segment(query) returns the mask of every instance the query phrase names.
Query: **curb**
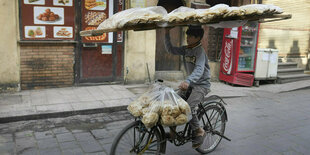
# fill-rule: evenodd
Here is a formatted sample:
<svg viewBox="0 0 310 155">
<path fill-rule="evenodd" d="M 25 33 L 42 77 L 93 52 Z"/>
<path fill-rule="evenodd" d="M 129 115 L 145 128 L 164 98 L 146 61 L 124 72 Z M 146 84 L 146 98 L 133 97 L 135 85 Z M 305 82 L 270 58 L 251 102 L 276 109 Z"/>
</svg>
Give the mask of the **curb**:
<svg viewBox="0 0 310 155">
<path fill-rule="evenodd" d="M 100 113 L 114 112 L 127 110 L 127 105 L 122 105 L 124 106 L 107 107 L 94 109 L 89 109 L 74 111 L 53 112 L 49 113 L 43 113 L 26 115 L 18 116 L 1 117 L 0 120 L 0 124 L 5 123 L 16 122 L 21 121 L 34 120 L 43 119 L 54 118 L 67 117 L 77 115 L 84 115 Z M 222 96 L 223 99 L 234 98 L 244 97 L 246 96 Z"/>
<path fill-rule="evenodd" d="M 310 86 L 305 86 L 307 87 L 303 87 L 290 90 L 284 91 L 279 92 L 279 93 L 283 93 L 296 91 L 301 90 L 310 89 Z"/>
<path fill-rule="evenodd" d="M 21 121 L 34 120 L 52 118 L 67 117 L 77 115 L 84 115 L 100 113 L 113 112 L 122 111 L 127 109 L 127 106 L 126 105 L 122 106 L 109 107 L 94 109 L 90 109 L 75 111 L 56 112 L 52 113 L 31 114 L 30 115 L 16 116 L 4 117 L 0 118 L 0 124 L 3 123 L 7 123 Z"/>
</svg>

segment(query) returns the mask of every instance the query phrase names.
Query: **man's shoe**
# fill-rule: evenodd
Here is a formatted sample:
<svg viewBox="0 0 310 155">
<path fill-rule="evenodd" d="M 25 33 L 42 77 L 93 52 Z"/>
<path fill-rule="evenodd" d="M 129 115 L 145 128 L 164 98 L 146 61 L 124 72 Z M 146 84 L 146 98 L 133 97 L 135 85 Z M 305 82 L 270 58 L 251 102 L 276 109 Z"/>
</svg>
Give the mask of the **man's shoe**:
<svg viewBox="0 0 310 155">
<path fill-rule="evenodd" d="M 204 130 L 204 134 L 200 136 L 195 136 L 192 142 L 192 148 L 195 149 L 199 148 L 201 145 L 201 143 L 202 145 L 206 136 L 206 132 Z"/>
</svg>

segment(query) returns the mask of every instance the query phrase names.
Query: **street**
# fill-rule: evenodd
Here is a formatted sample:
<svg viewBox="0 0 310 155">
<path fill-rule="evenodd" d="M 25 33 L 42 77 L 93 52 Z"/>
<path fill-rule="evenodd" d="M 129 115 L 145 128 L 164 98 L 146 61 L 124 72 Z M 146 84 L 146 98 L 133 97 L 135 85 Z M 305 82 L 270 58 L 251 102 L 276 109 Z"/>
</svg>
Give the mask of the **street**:
<svg viewBox="0 0 310 155">
<path fill-rule="evenodd" d="M 230 98 L 224 99 L 227 103 L 226 107 L 228 115 L 228 120 L 225 133 L 232 141 L 230 142 L 223 139 L 214 152 L 210 153 L 212 155 L 222 154 L 233 155 L 241 155 L 290 154 L 310 154 L 310 117 L 309 113 L 310 109 L 310 89 L 306 89 L 296 91 L 277 94 L 263 91 L 258 91 L 251 96 L 236 98 Z M 0 154 L 7 154 L 30 155 L 39 154 L 44 155 L 61 154 L 68 155 L 72 154 L 76 155 L 91 154 L 108 154 L 112 142 L 114 138 L 123 127 L 130 122 L 134 118 L 126 111 L 119 111 L 121 112 L 80 115 L 63 118 L 56 118 L 37 120 L 15 122 L 0 124 Z M 200 154 L 191 148 L 191 143 L 177 147 L 168 142 L 166 155 L 177 155 L 181 154 L 188 155 L 192 155 Z"/>
</svg>

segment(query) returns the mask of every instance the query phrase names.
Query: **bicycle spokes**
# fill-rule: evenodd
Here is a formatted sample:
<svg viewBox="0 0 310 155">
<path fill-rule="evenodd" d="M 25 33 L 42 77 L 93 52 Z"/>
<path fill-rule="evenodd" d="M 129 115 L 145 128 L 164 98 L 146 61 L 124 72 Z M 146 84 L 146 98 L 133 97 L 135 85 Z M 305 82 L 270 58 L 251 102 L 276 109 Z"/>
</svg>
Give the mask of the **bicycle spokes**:
<svg viewBox="0 0 310 155">
<path fill-rule="evenodd" d="M 214 150 L 220 142 L 223 137 L 228 138 L 223 135 L 224 134 L 225 126 L 225 119 L 224 112 L 219 106 L 213 105 L 208 105 L 204 107 L 200 106 L 204 109 L 202 109 L 199 115 L 200 124 L 207 133 L 207 135 L 205 139 L 203 144 L 197 149 L 196 150 L 201 153 L 208 153 Z"/>
</svg>

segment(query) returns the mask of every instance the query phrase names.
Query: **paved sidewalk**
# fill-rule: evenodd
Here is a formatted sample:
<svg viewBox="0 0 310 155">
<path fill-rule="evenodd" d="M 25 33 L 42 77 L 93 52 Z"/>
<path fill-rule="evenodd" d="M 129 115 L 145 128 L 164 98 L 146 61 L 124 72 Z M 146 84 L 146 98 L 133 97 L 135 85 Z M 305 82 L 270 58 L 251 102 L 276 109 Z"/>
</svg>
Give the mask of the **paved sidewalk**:
<svg viewBox="0 0 310 155">
<path fill-rule="evenodd" d="M 139 84 L 137 85 L 109 85 L 87 86 L 60 88 L 36 90 L 28 90 L 15 93 L 8 93 L 0 94 L 0 123 L 23 120 L 53 117 L 61 117 L 79 114 L 86 114 L 91 113 L 117 111 L 126 109 L 127 105 L 138 96 L 145 91 L 148 85 L 144 84 Z M 267 92 L 278 93 L 306 88 L 310 88 L 310 80 L 302 81 L 284 84 L 270 84 L 262 85 L 259 87 L 251 87 L 233 86 L 218 82 L 212 82 L 211 92 L 210 95 L 215 94 L 225 98 L 248 96 L 258 92 Z M 176 89 L 180 81 L 176 81 L 174 82 L 165 82 L 165 84 Z"/>
</svg>

